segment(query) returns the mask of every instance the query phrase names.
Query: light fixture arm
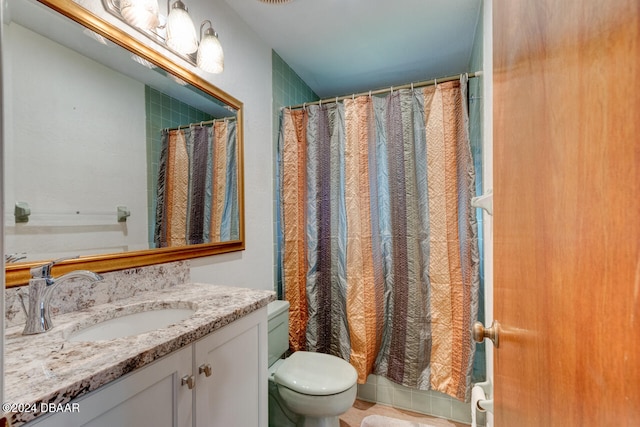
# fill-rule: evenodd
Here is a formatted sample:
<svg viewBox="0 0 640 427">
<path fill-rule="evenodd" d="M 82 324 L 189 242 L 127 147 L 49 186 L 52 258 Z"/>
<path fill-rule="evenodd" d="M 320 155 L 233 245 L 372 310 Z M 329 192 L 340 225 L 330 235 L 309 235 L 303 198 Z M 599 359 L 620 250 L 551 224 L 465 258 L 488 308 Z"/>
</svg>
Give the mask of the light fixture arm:
<svg viewBox="0 0 640 427">
<path fill-rule="evenodd" d="M 218 35 L 213 28 L 210 20 L 205 20 L 201 23 L 200 30 L 200 40 L 204 39 L 203 38 L 203 34 L 202 31 L 204 27 L 207 22 L 209 24 L 209 28 L 207 28 L 205 32 L 205 36 L 212 35 L 218 39 Z"/>
</svg>

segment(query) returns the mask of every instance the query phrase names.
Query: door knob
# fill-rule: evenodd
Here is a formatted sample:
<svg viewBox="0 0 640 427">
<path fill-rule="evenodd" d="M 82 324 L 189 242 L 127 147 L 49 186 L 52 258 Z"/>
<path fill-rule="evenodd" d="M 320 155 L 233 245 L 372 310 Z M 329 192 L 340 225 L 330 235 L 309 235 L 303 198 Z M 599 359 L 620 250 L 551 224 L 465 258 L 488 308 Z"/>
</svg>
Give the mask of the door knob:
<svg viewBox="0 0 640 427">
<path fill-rule="evenodd" d="M 481 322 L 475 322 L 473 326 L 473 337 L 475 341 L 479 343 L 483 342 L 486 337 L 491 340 L 496 348 L 500 347 L 499 346 L 499 325 L 498 321 L 494 320 L 489 328 L 485 328 Z"/>
</svg>

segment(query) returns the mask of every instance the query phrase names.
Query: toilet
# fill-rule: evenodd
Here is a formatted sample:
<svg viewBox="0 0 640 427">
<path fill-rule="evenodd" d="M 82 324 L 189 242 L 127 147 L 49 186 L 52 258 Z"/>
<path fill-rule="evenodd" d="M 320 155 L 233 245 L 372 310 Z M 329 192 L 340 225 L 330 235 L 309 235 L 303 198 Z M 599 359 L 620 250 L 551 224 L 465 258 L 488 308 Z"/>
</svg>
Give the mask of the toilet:
<svg viewBox="0 0 640 427">
<path fill-rule="evenodd" d="M 268 305 L 269 412 L 269 427 L 339 427 L 339 416 L 348 410 L 354 403 L 357 391 L 357 374 L 355 369 L 347 362 L 340 358 L 327 354 L 301 351 L 295 352 L 285 359 L 280 358 L 288 351 L 288 316 L 289 303 L 285 301 L 274 301 Z"/>
</svg>

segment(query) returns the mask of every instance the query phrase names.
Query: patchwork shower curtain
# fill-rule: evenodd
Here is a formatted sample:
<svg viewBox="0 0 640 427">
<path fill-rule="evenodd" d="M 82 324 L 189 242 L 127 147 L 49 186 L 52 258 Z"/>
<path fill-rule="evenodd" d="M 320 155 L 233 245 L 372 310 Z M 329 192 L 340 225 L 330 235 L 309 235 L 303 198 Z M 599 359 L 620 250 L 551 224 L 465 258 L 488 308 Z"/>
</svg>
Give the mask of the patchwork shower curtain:
<svg viewBox="0 0 640 427">
<path fill-rule="evenodd" d="M 460 399 L 468 400 L 474 348 L 470 331 L 478 308 L 478 254 L 475 212 L 470 205 L 475 178 L 469 143 L 466 104 L 466 78 L 420 89 L 395 91 L 383 98 L 365 96 L 329 104 L 309 106 L 300 110 L 283 109 L 279 147 L 281 273 L 285 297 L 290 303 L 290 348 L 329 353 L 349 361 L 356 368 L 361 384 L 371 372 L 412 388 L 437 390 Z"/>
<path fill-rule="evenodd" d="M 181 246 L 188 244 L 209 243 L 239 239 L 236 155 L 236 122 L 232 120 L 215 121 L 213 126 L 192 126 L 186 129 L 164 130 L 162 136 L 162 148 L 159 168 L 156 219 L 154 238 L 156 247 Z"/>
</svg>

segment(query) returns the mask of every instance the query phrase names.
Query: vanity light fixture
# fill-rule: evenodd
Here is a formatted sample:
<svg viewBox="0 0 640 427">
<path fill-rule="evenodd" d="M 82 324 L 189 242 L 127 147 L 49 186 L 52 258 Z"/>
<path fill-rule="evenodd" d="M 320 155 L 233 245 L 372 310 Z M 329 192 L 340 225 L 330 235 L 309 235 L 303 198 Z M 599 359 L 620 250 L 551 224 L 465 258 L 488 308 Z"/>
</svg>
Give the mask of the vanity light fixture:
<svg viewBox="0 0 640 427">
<path fill-rule="evenodd" d="M 166 27 L 166 42 L 169 47 L 184 55 L 195 53 L 198 48 L 198 42 L 195 27 L 186 7 L 182 1 L 178 0 L 173 3 L 173 5 L 168 12 Z"/>
<path fill-rule="evenodd" d="M 200 44 L 197 53 L 197 67 L 206 72 L 218 74 L 222 72 L 224 68 L 224 55 L 221 44 L 218 39 L 218 35 L 214 30 L 210 21 L 205 19 L 200 26 Z M 203 36 L 202 31 L 207 23 L 209 26 Z"/>
<path fill-rule="evenodd" d="M 102 0 L 105 9 L 114 16 L 120 19 L 154 41 L 163 45 L 193 65 L 208 73 L 221 73 L 224 68 L 224 56 L 222 47 L 218 39 L 218 35 L 212 27 L 211 21 L 207 20 L 203 21 L 200 27 L 200 40 L 198 40 L 196 29 L 185 5 L 181 0 L 167 0 L 167 15 L 166 19 L 158 13 L 158 0 Z M 208 27 L 203 33 L 203 29 L 208 23 Z"/>
</svg>

